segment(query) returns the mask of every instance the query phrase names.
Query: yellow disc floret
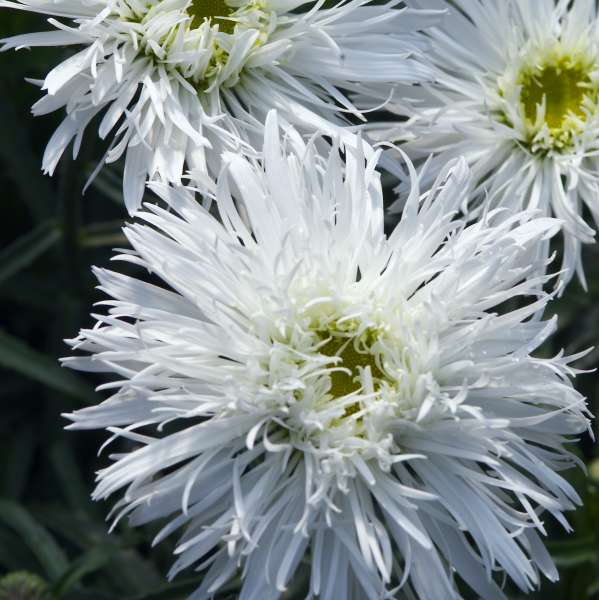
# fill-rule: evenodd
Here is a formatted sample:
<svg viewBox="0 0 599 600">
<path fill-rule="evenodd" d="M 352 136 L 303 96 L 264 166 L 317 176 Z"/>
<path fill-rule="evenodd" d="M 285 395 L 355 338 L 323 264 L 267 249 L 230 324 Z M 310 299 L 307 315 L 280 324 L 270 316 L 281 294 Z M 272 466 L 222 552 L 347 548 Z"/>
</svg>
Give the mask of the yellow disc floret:
<svg viewBox="0 0 599 600">
<path fill-rule="evenodd" d="M 588 119 L 596 113 L 599 96 L 599 83 L 597 79 L 597 66 L 592 58 L 583 53 L 568 53 L 562 48 L 554 48 L 550 50 L 536 49 L 529 54 L 511 76 L 507 74 L 500 82 L 500 94 L 502 98 L 514 97 L 511 90 L 519 89 L 519 110 L 525 139 L 533 152 L 562 151 L 569 149 L 583 130 Z M 509 116 L 505 122 L 512 124 Z"/>
<path fill-rule="evenodd" d="M 227 19 L 236 9 L 230 6 L 223 0 L 193 0 L 187 10 L 192 19 L 191 28 L 201 27 L 202 23 L 208 20 L 215 24 L 219 24 L 219 31 L 230 34 L 234 32 L 235 22 Z"/>
<path fill-rule="evenodd" d="M 536 122 L 538 106 L 545 102 L 545 122 L 551 130 L 561 129 L 570 116 L 584 117 L 584 99 L 595 92 L 591 90 L 591 81 L 589 77 L 587 68 L 581 64 L 572 64 L 568 59 L 563 59 L 555 64 L 545 65 L 539 68 L 523 71 L 520 76 L 520 83 L 522 87 L 521 100 L 526 118 L 532 123 Z"/>
<path fill-rule="evenodd" d="M 360 372 L 369 367 L 374 389 L 379 389 L 381 380 L 385 379 L 385 375 L 377 363 L 376 355 L 371 348 L 371 343 L 373 339 L 372 331 L 367 331 L 357 338 L 338 331 L 318 332 L 322 338 L 328 341 L 318 350 L 323 355 L 340 359 L 334 366 L 335 370 L 330 372 L 330 388 L 329 392 L 333 398 L 339 398 L 359 391 L 362 386 Z M 355 403 L 348 407 L 345 412 L 345 416 L 349 416 L 361 410 L 359 404 Z"/>
</svg>

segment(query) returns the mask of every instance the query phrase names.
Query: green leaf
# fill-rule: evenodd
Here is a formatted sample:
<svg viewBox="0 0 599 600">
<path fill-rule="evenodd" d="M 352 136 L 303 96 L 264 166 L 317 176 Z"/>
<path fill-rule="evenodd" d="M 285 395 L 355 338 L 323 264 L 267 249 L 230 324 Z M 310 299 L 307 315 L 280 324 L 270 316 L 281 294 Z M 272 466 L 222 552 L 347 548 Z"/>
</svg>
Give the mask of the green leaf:
<svg viewBox="0 0 599 600">
<path fill-rule="evenodd" d="M 65 500 L 72 510 L 88 512 L 88 509 L 93 505 L 90 496 L 91 490 L 88 488 L 83 480 L 72 451 L 64 440 L 59 440 L 52 445 L 50 449 L 50 460 L 58 482 L 60 491 Z"/>
<path fill-rule="evenodd" d="M 25 546 L 21 537 L 3 525 L 0 525 L 0 566 L 4 571 L 31 570 L 35 570 L 39 568 L 35 559 L 31 552 Z"/>
<path fill-rule="evenodd" d="M 149 546 L 149 541 L 142 530 L 135 531 L 125 527 L 123 534 L 119 535 L 118 530 L 109 535 L 105 521 L 91 519 L 89 514 L 58 506 L 49 507 L 47 503 L 35 508 L 35 516 L 50 530 L 58 533 L 83 553 L 91 548 L 101 546 L 112 546 L 111 560 L 102 573 L 109 578 L 113 586 L 121 591 L 119 598 L 141 595 L 160 588 L 165 581 L 163 572 L 152 562 L 144 558 L 138 550 L 141 545 Z M 152 552 L 152 559 L 156 559 L 156 553 Z M 172 557 L 169 555 L 169 564 Z"/>
<path fill-rule="evenodd" d="M 148 593 L 134 596 L 130 600 L 180 600 L 187 597 L 195 591 L 201 584 L 201 579 L 193 579 L 191 580 L 186 580 L 164 585 Z M 238 591 L 239 587 L 235 589 Z"/>
<path fill-rule="evenodd" d="M 15 499 L 20 497 L 26 485 L 33 459 L 33 455 L 37 444 L 34 427 L 31 425 L 19 425 L 19 435 L 4 437 L 2 446 L 0 446 L 0 450 L 3 456 L 3 467 L 0 473 L 0 495 Z"/>
<path fill-rule="evenodd" d="M 588 464 L 588 472 L 591 480 L 596 481 L 594 482 L 599 482 L 599 459 L 596 458 L 589 463 Z"/>
<path fill-rule="evenodd" d="M 56 243 L 61 238 L 61 231 L 53 221 L 47 221 L 26 234 L 19 238 L 1 252 L 0 253 L 0 283 L 4 281 L 30 265 Z"/>
<path fill-rule="evenodd" d="M 52 214 L 54 201 L 56 195 L 54 187 L 49 178 L 39 176 L 40 164 L 40 157 L 32 150 L 26 130 L 30 120 L 25 121 L 22 116 L 22 111 L 16 107 L 12 94 L 5 93 L 0 96 L 0 113 L 2 117 L 2 127 L 0 127 L 0 158 L 6 167 L 6 176 L 3 181 L 4 186 L 8 181 L 9 176 L 19 190 L 19 200 L 25 204 L 36 222 L 40 222 Z M 39 54 L 35 58 L 36 68 L 41 68 Z M 13 60 L 3 62 L 3 70 L 9 64 L 18 62 Z M 1 22 L 3 26 L 8 16 L 3 13 Z M 2 89 L 7 91 L 6 86 L 7 81 L 3 78 Z M 14 31 L 24 31 L 17 27 Z M 19 71 L 23 77 L 22 66 Z"/>
<path fill-rule="evenodd" d="M 119 553 L 114 555 L 109 567 L 113 577 L 113 581 L 118 584 L 123 591 L 122 597 L 147 594 L 159 588 L 165 582 L 164 575 L 158 572 L 157 567 L 150 560 L 143 558 L 135 548 L 122 548 Z M 181 598 L 186 598 L 188 595 L 182 595 Z"/>
<path fill-rule="evenodd" d="M 29 512 L 15 502 L 2 499 L 0 503 L 0 521 L 19 534 L 24 543 L 36 557 L 50 580 L 55 581 L 63 575 L 68 567 L 68 561 L 64 553 L 51 534 L 32 517 Z"/>
<path fill-rule="evenodd" d="M 75 591 L 68 593 L 62 598 L 59 600 L 118 600 L 115 596 L 99 590 L 81 589 L 77 588 Z"/>
<path fill-rule="evenodd" d="M 35 517 L 51 531 L 59 534 L 79 551 L 84 552 L 90 547 L 107 544 L 112 540 L 107 531 L 108 526 L 103 519 L 91 519 L 89 514 L 84 511 L 81 506 L 77 511 L 62 502 L 58 505 L 45 502 L 38 506 L 32 507 L 32 511 Z"/>
<path fill-rule="evenodd" d="M 91 185 L 120 207 L 123 205 L 123 199 L 122 176 L 116 173 L 111 169 L 102 169 L 95 177 Z"/>
<path fill-rule="evenodd" d="M 587 563 L 593 563 L 599 561 L 599 547 L 595 538 L 584 538 L 586 539 L 560 541 L 548 545 L 551 554 L 557 566 L 563 568 L 569 568 L 578 566 Z"/>
<path fill-rule="evenodd" d="M 36 574 L 21 570 L 22 571 L 13 572 L 5 576 L 0 579 L 0 600 L 41 600 L 48 597 L 47 592 L 48 588 L 47 583 Z"/>
<path fill-rule="evenodd" d="M 8 334 L 0 329 L 0 366 L 16 371 L 51 388 L 69 395 L 87 403 L 95 403 L 97 399 L 92 389 L 72 372 L 59 366 L 55 360 L 33 349 L 17 338 Z"/>
<path fill-rule="evenodd" d="M 38 312 L 55 317 L 56 313 L 56 303 L 64 292 L 64 285 L 56 278 L 41 277 L 34 270 L 29 271 L 21 271 L 18 276 L 5 281 L 0 286 L 0 301 L 7 300 L 18 307 L 22 314 L 28 314 L 32 322 Z M 56 302 L 49 303 L 47 298 L 53 298 Z"/>
<path fill-rule="evenodd" d="M 114 547 L 111 545 L 106 545 L 93 548 L 75 561 L 71 565 L 54 586 L 52 590 L 56 597 L 61 598 L 68 592 L 86 575 L 94 572 L 102 568 L 112 559 L 114 552 Z"/>
<path fill-rule="evenodd" d="M 599 593 L 599 579 L 596 579 L 587 589 L 587 597 L 592 597 Z"/>
</svg>

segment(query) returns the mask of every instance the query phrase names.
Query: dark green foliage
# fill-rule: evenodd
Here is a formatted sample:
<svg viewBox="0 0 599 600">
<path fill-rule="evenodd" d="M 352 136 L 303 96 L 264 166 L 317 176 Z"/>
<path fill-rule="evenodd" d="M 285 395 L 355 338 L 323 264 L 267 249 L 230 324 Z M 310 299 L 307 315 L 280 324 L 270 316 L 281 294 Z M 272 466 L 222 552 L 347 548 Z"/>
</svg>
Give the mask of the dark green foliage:
<svg viewBox="0 0 599 600">
<path fill-rule="evenodd" d="M 172 544 L 150 549 L 154 530 L 130 530 L 126 525 L 109 534 L 106 519 L 110 504 L 95 505 L 90 498 L 95 471 L 107 464 L 107 458 L 95 456 L 105 438 L 102 434 L 65 432 L 63 414 L 102 399 L 93 389 L 102 379 L 81 375 L 61 367 L 57 359 L 70 353 L 62 339 L 76 336 L 79 328 L 91 325 L 89 310 L 99 298 L 90 269 L 92 264 L 107 266 L 114 247 L 126 245 L 120 228 L 127 217 L 120 196 L 120 174 L 104 173 L 83 197 L 80 191 L 105 150 L 90 134 L 82 148 L 85 155 L 73 163 L 67 155 L 52 179 L 42 175 L 40 165 L 44 146 L 63 115 L 58 114 L 34 120 L 28 109 L 40 94 L 36 87 L 25 82 L 24 77 L 41 78 L 64 51 L 24 51 L 0 54 L 0 174 L 3 216 L 0 226 L 0 375 L 0 599 L 7 600 L 63 599 L 67 600 L 184 599 L 199 583 L 192 572 L 169 586 L 165 576 L 172 561 Z M 22 32 L 48 29 L 43 19 L 0 8 L 0 37 Z M 45 589 L 28 595 L 15 586 L 41 580 Z M 13 585 L 11 593 L 2 591 L 4 583 Z"/>
<path fill-rule="evenodd" d="M 49 597 L 49 592 L 47 583 L 39 577 L 33 574 L 22 571 L 17 571 L 0 578 L 0 600 L 42 600 Z"/>
<path fill-rule="evenodd" d="M 40 92 L 23 77 L 42 78 L 64 51 L 25 50 L 0 56 L 0 176 L 2 195 L 2 219 L 0 223 L 0 376 L 0 599 L 50 598 L 72 600 L 176 600 L 184 598 L 199 584 L 193 571 L 169 585 L 164 577 L 172 560 L 172 541 L 150 548 L 155 529 L 130 530 L 124 523 L 109 535 L 105 518 L 110 506 L 90 501 L 94 472 L 108 462 L 95 454 L 104 437 L 101 433 L 66 433 L 62 414 L 101 399 L 93 390 L 102 378 L 76 374 L 60 367 L 56 359 L 69 353 L 62 338 L 75 336 L 79 328 L 91 325 L 89 309 L 99 298 L 89 266 L 108 266 L 112 247 L 125 245 L 119 226 L 126 218 L 120 195 L 120 176 L 115 167 L 103 172 L 85 196 L 80 195 L 86 179 L 103 153 L 104 147 L 94 138 L 93 123 L 83 144 L 84 156 L 74 163 L 66 155 L 52 180 L 40 174 L 41 155 L 46 142 L 62 117 L 58 114 L 33 120 L 28 109 Z M 549 547 L 561 569 L 561 583 L 543 586 L 537 597 L 546 600 L 576 600 L 599 597 L 599 463 L 593 463 L 595 451 L 590 439 L 582 439 L 576 450 L 591 469 L 589 481 L 579 472 L 571 476 L 586 504 L 571 519 L 577 533 L 567 536 L 552 523 Z M 595 246 L 586 250 L 585 262 L 589 279 L 590 294 L 584 294 L 576 282 L 551 308 L 560 314 L 560 330 L 544 351 L 555 354 L 562 347 L 570 354 L 595 344 L 599 331 L 599 251 Z M 0 36 L 47 28 L 42 18 L 0 9 Z M 577 384 L 596 412 L 599 377 L 594 373 L 579 376 Z M 583 358 L 579 366 L 592 370 L 599 361 L 599 349 Z M 35 591 L 15 595 L 2 591 L 7 584 L 28 586 Z M 237 598 L 236 583 L 222 592 L 221 598 Z M 288 596 L 302 598 L 300 580 Z"/>
</svg>

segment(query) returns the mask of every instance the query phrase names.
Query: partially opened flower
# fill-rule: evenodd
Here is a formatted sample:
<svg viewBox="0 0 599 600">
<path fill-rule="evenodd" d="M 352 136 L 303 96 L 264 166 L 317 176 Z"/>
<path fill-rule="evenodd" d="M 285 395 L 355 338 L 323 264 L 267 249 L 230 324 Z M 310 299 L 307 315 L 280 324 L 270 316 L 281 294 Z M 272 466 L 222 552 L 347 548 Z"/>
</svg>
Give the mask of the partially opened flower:
<svg viewBox="0 0 599 600">
<path fill-rule="evenodd" d="M 512 210 L 531 207 L 561 218 L 564 229 L 564 282 L 577 272 L 584 286 L 584 277 L 580 254 L 582 244 L 594 241 L 594 231 L 584 220 L 585 209 L 597 223 L 599 216 L 599 187 L 597 179 L 599 140 L 599 26 L 595 0 L 558 1 L 550 0 L 461 0 L 454 2 L 442 0 L 416 0 L 415 6 L 448 10 L 448 15 L 440 26 L 423 35 L 432 43 L 430 58 L 440 71 L 437 84 L 399 93 L 399 101 L 391 108 L 411 119 L 393 131 L 383 128 L 383 137 L 409 140 L 404 149 L 414 158 L 436 153 L 428 168 L 431 181 L 451 158 L 464 155 L 473 172 L 473 181 L 481 195 Z"/>
<path fill-rule="evenodd" d="M 112 163 L 126 153 L 124 196 L 130 213 L 139 207 L 147 176 L 178 184 L 186 167 L 194 170 L 194 176 L 209 186 L 209 175 L 217 173 L 222 149 L 249 151 L 255 140 L 260 140 L 267 111 L 275 106 L 285 119 L 311 134 L 317 129 L 333 132 L 347 123 L 345 114 L 361 115 L 342 90 L 359 89 L 368 96 L 374 93 L 388 97 L 395 82 L 415 82 L 431 77 L 431 71 L 423 63 L 414 31 L 437 16 L 399 8 L 400 0 L 374 6 L 363 0 L 348 0 L 324 9 L 324 0 L 315 3 L 304 0 L 103 0 L 0 0 L 0 6 L 57 16 L 49 21 L 56 31 L 21 35 L 4 40 L 3 48 L 74 45 L 84 47 L 51 71 L 40 85 L 48 94 L 32 107 L 37 116 L 64 108 L 68 114 L 48 144 L 42 168 L 51 174 L 72 139 L 76 155 L 85 129 L 96 115 L 103 114 L 98 126 L 99 137 L 112 139 L 105 160 Z"/>
<path fill-rule="evenodd" d="M 186 189 L 152 186 L 171 205 L 168 211 L 150 204 L 125 231 L 134 249 L 117 258 L 144 267 L 162 280 L 165 288 L 114 272 L 96 270 L 103 290 L 110 296 L 108 313 L 71 343 L 83 355 L 66 360 L 74 368 L 114 374 L 113 395 L 102 404 L 69 415 L 74 429 L 106 428 L 122 444 L 111 465 L 99 472 L 96 500 L 125 490 L 115 509 L 118 519 L 128 514 L 132 525 L 167 519 L 157 541 L 182 529 L 171 576 L 190 566 L 205 573 L 195 598 L 208 598 L 235 574 L 242 576 L 241 599 L 278 599 L 300 568 L 310 573 L 304 592 L 324 600 L 395 597 L 397 587 L 408 586 L 423 600 L 457 598 L 456 574 L 484 598 L 504 598 L 500 588 L 503 571 L 524 591 L 538 586 L 541 573 L 554 580 L 558 576 L 539 536 L 545 532 L 545 511 L 567 527 L 563 513 L 580 502 L 574 490 L 558 473 L 576 462 L 564 445 L 587 428 L 585 401 L 570 384 L 570 358 L 534 358 L 531 354 L 555 328 L 555 320 L 540 319 L 548 298 L 539 289 L 540 278 L 526 279 L 537 270 L 538 243 L 558 230 L 557 221 L 521 212 L 504 219 L 493 213 L 470 227 L 452 218 L 462 203 L 468 173 L 462 160 L 449 164 L 431 190 L 420 197 L 415 183 L 400 223 L 388 237 L 384 235 L 382 194 L 374 157 L 366 162 L 357 145 L 346 151 L 346 165 L 336 147 L 324 158 L 297 140 L 281 142 L 274 116 L 267 119 L 263 167 L 227 154 L 216 192 L 222 223 L 209 214 Z M 499 315 L 495 308 L 513 297 L 523 300 L 519 309 Z"/>
</svg>

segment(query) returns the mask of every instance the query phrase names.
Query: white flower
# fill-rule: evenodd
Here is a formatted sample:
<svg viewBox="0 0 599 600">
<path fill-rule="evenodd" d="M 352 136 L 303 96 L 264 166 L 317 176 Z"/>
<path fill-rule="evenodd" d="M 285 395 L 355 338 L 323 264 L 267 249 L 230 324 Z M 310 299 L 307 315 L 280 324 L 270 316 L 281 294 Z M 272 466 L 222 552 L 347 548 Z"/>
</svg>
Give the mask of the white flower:
<svg viewBox="0 0 599 600">
<path fill-rule="evenodd" d="M 433 180 L 448 160 L 463 155 L 472 169 L 476 191 L 514 212 L 525 206 L 554 214 L 563 221 L 564 235 L 563 282 L 568 281 L 576 271 L 585 286 L 580 244 L 594 242 L 594 231 L 583 219 L 584 207 L 597 223 L 599 216 L 599 186 L 597 181 L 599 140 L 599 26 L 594 0 L 559 1 L 549 0 L 461 0 L 453 3 L 443 0 L 417 0 L 414 4 L 420 7 L 446 9 L 448 14 L 442 25 L 424 35 L 432 44 L 431 60 L 440 71 L 437 84 L 400 92 L 393 110 L 411 119 L 393 131 L 383 126 L 383 137 L 409 140 L 404 149 L 414 158 L 436 154 L 429 166 L 429 180 Z"/>
<path fill-rule="evenodd" d="M 65 360 L 71 368 L 112 373 L 116 380 L 101 387 L 116 391 L 105 403 L 68 415 L 76 429 L 106 428 L 122 445 L 112 465 L 100 471 L 94 497 L 101 500 L 124 488 L 125 494 L 114 510 L 135 525 L 168 518 L 157 542 L 183 527 L 171 576 L 192 565 L 206 573 L 194 599 L 207 598 L 239 571 L 243 580 L 241 600 L 279 598 L 304 556 L 308 557 L 310 596 L 328 600 L 390 597 L 397 586 L 408 585 L 423 600 L 459 598 L 453 581 L 455 572 L 483 598 L 504 598 L 494 574 L 503 570 L 525 591 L 539 585 L 539 573 L 556 580 L 558 574 L 540 540 L 546 511 L 568 528 L 562 513 L 580 502 L 576 492 L 558 473 L 576 462 L 564 445 L 587 428 L 585 400 L 571 387 L 569 358 L 542 359 L 530 355 L 555 328 L 555 320 L 540 320 L 549 297 L 538 291 L 539 278 L 526 280 L 535 270 L 538 243 L 559 229 L 555 220 L 519 213 L 499 220 L 494 212 L 470 227 L 453 218 L 462 200 L 468 171 L 460 160 L 447 167 L 431 191 L 421 197 L 414 186 L 400 223 L 387 238 L 383 231 L 383 200 L 374 158 L 365 162 L 357 147 L 347 151 L 345 166 L 336 147 L 324 158 L 295 138 L 282 146 L 273 114 L 266 123 L 263 169 L 234 154 L 227 155 L 216 193 L 222 225 L 184 188 L 152 185 L 170 204 L 170 212 L 150 204 L 125 231 L 134 249 L 117 257 L 147 270 L 163 280 L 165 288 L 114 272 L 96 270 L 110 310 L 71 344 L 89 355 Z M 493 308 L 514 297 L 522 300 L 521 308 L 499 316 Z"/>
<path fill-rule="evenodd" d="M 270 108 L 277 108 L 285 119 L 311 135 L 316 129 L 334 133 L 347 122 L 345 113 L 364 118 L 341 90 L 360 90 L 369 97 L 374 94 L 389 97 L 395 82 L 413 82 L 432 77 L 430 69 L 423 64 L 415 30 L 437 18 L 434 14 L 398 9 L 399 0 L 371 6 L 366 0 L 349 0 L 324 9 L 324 0 L 315 3 L 304 0 L 62 0 L 0 0 L 0 6 L 55 16 L 61 20 L 49 19 L 56 31 L 20 35 L 4 40 L 3 50 L 20 47 L 73 45 L 84 47 L 51 71 L 40 85 L 48 94 L 33 106 L 35 116 L 64 108 L 68 114 L 47 145 L 42 168 L 50 175 L 73 138 L 76 156 L 85 129 L 97 115 L 103 114 L 98 127 L 99 138 L 112 140 L 104 160 L 114 162 L 125 153 L 124 196 L 130 213 L 139 208 L 147 176 L 178 184 L 186 167 L 194 170 L 195 177 L 209 188 L 211 174 L 217 173 L 222 149 L 250 152 L 253 142 L 262 140 L 264 119 Z"/>
</svg>

